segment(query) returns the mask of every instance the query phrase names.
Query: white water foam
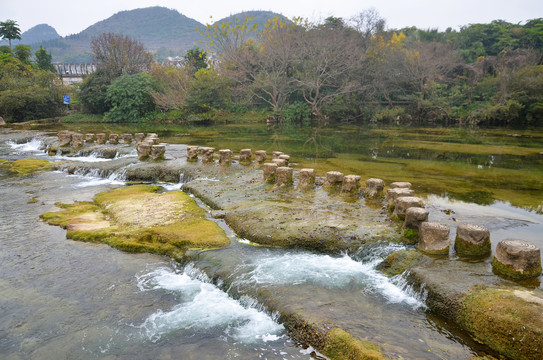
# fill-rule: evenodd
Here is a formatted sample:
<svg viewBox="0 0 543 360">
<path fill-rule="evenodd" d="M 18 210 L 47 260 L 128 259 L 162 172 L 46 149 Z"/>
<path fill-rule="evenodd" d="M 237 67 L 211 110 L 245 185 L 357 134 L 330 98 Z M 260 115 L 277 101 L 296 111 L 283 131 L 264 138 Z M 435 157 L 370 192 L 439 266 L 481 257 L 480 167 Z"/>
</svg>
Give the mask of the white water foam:
<svg viewBox="0 0 543 360">
<path fill-rule="evenodd" d="M 138 277 L 138 286 L 141 291 L 170 291 L 180 297 L 180 304 L 168 311 L 159 310 L 148 317 L 141 326 L 141 330 L 151 341 L 156 342 L 163 336 L 176 331 L 189 329 L 195 331 L 222 331 L 225 336 L 244 343 L 266 342 L 278 340 L 283 337 L 284 327 L 269 315 L 262 311 L 241 301 L 236 301 L 215 286 L 200 272 L 189 267 L 182 272 L 178 273 L 169 268 L 159 268 Z"/>
<path fill-rule="evenodd" d="M 42 149 L 44 148 L 43 140 L 39 138 L 34 138 L 29 141 L 25 143 L 20 144 L 14 143 L 16 142 L 10 141 L 6 142 L 6 144 L 10 146 L 10 147 L 18 152 L 26 152 L 39 153 L 35 155 L 37 155 L 44 156 L 45 154 Z"/>
<path fill-rule="evenodd" d="M 346 255 L 335 257 L 327 255 L 304 253 L 291 253 L 279 255 L 267 255 L 254 260 L 254 263 L 245 265 L 254 268 L 239 280 L 253 282 L 259 285 L 283 285 L 314 284 L 329 288 L 343 288 L 354 285 L 361 286 L 365 292 L 379 293 L 390 303 L 403 303 L 415 308 L 424 307 L 424 303 L 412 292 L 407 290 L 406 284 L 401 283 L 400 279 L 390 279 L 374 268 L 382 261 L 382 257 L 373 257 L 370 261 L 359 262 Z M 394 251 L 399 247 L 393 244 Z"/>
</svg>

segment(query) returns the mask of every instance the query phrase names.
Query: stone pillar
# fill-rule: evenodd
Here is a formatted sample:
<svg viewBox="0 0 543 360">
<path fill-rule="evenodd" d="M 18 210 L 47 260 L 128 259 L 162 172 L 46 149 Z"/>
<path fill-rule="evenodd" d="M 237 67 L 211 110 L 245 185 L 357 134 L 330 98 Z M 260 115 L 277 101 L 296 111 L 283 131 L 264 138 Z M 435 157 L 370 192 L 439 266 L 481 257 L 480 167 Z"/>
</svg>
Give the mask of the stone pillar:
<svg viewBox="0 0 543 360">
<path fill-rule="evenodd" d="M 428 221 L 428 217 L 429 213 L 426 209 L 418 207 L 409 207 L 405 213 L 405 217 L 404 228 L 410 229 L 418 231 L 420 230 L 420 224 Z"/>
<path fill-rule="evenodd" d="M 272 163 L 274 163 L 278 165 L 278 167 L 283 167 L 287 166 L 287 164 L 286 160 L 277 158 L 273 158 L 275 159 L 272 159 Z"/>
<path fill-rule="evenodd" d="M 198 146 L 188 146 L 187 149 L 187 160 L 190 161 L 197 161 L 198 159 Z"/>
<path fill-rule="evenodd" d="M 373 198 L 380 197 L 382 194 L 385 184 L 384 180 L 375 178 L 371 178 L 367 180 L 366 181 L 366 188 L 364 194 L 366 198 Z"/>
<path fill-rule="evenodd" d="M 116 144 L 118 143 L 119 135 L 117 134 L 110 134 L 109 137 L 109 143 L 112 144 Z"/>
<path fill-rule="evenodd" d="M 285 154 L 282 155 L 281 156 L 280 154 L 279 159 L 285 160 L 286 164 L 285 166 L 288 166 L 290 160 L 290 156 Z"/>
<path fill-rule="evenodd" d="M 275 151 L 272 154 L 272 159 L 278 159 L 280 155 L 283 155 L 283 152 Z"/>
<path fill-rule="evenodd" d="M 498 243 L 492 263 L 493 269 L 497 272 L 507 277 L 515 279 L 522 279 L 540 276 L 542 270 L 541 263 L 541 256 L 539 247 L 529 242 L 513 239 L 504 239 Z"/>
<path fill-rule="evenodd" d="M 152 145 L 151 148 L 151 156 L 152 160 L 163 160 L 166 148 L 165 145 Z"/>
<path fill-rule="evenodd" d="M 83 134 L 79 133 L 72 133 L 71 138 L 72 149 L 73 148 L 77 148 L 82 146 L 83 144 Z"/>
<path fill-rule="evenodd" d="M 305 168 L 300 170 L 299 175 L 299 182 L 298 187 L 301 188 L 306 188 L 313 187 L 313 186 L 315 182 L 315 170 L 313 169 L 309 169 Z"/>
<path fill-rule="evenodd" d="M 240 150 L 240 156 L 239 161 L 242 162 L 250 162 L 251 160 L 252 154 L 252 150 L 250 149 L 244 149 Z"/>
<path fill-rule="evenodd" d="M 6 125 L 6 123 L 4 119 L 2 119 L 4 118 L 0 116 L 0 127 L 5 127 Z"/>
<path fill-rule="evenodd" d="M 490 254 L 491 250 L 490 234 L 489 230 L 485 227 L 477 225 L 465 224 L 460 224 L 457 228 L 455 243 L 454 247 L 457 254 L 464 256 L 482 256 Z"/>
<path fill-rule="evenodd" d="M 87 133 L 85 136 L 85 142 L 89 143 L 94 141 L 95 138 L 95 134 L 91 133 Z"/>
<path fill-rule="evenodd" d="M 222 165 L 226 165 L 230 164 L 232 155 L 232 151 L 228 149 L 222 149 L 220 150 L 219 151 L 219 163 Z"/>
<path fill-rule="evenodd" d="M 59 146 L 61 147 L 68 146 L 71 142 L 71 132 L 67 131 L 59 131 L 57 135 L 59 139 Z"/>
<path fill-rule="evenodd" d="M 387 201 L 387 205 L 390 206 L 394 205 L 397 198 L 407 196 L 412 196 L 416 193 L 414 191 L 406 188 L 393 188 L 395 189 L 390 189 L 387 191 L 387 195 L 386 199 Z"/>
<path fill-rule="evenodd" d="M 288 167 L 277 167 L 276 172 L 275 182 L 276 186 L 284 186 L 291 185 L 293 181 L 293 169 Z"/>
<path fill-rule="evenodd" d="M 344 174 L 340 172 L 335 171 L 331 171 L 326 173 L 326 179 L 324 185 L 325 187 L 329 187 L 335 185 L 342 185 L 344 177 Z"/>
<path fill-rule="evenodd" d="M 346 192 L 353 193 L 359 190 L 359 183 L 361 179 L 361 177 L 357 175 L 346 175 L 348 176 L 344 176 L 342 184 L 342 192 Z"/>
<path fill-rule="evenodd" d="M 267 158 L 267 156 L 266 151 L 262 150 L 259 150 L 255 152 L 255 161 L 260 164 L 264 163 L 264 162 Z"/>
<path fill-rule="evenodd" d="M 449 253 L 450 241 L 449 235 L 450 231 L 449 227 L 443 224 L 432 222 L 423 222 L 420 226 L 419 234 L 420 238 L 418 248 L 425 253 L 437 255 L 446 255 Z"/>
<path fill-rule="evenodd" d="M 134 137 L 135 139 L 136 145 L 142 142 L 145 137 L 144 133 L 135 133 Z"/>
<path fill-rule="evenodd" d="M 130 134 L 124 133 L 126 134 L 122 134 L 123 143 L 126 144 L 131 144 L 132 140 L 132 135 Z"/>
<path fill-rule="evenodd" d="M 394 182 L 390 184 L 390 188 L 393 189 L 398 188 L 402 188 L 411 189 L 412 185 L 411 183 L 407 182 Z"/>
<path fill-rule="evenodd" d="M 151 150 L 151 146 L 153 146 L 149 143 L 144 141 L 137 145 L 137 149 L 138 157 L 139 160 L 145 160 L 149 157 Z"/>
<path fill-rule="evenodd" d="M 213 156 L 214 154 L 215 148 L 205 147 L 206 148 L 202 148 L 201 151 L 202 162 L 206 163 L 213 162 L 214 160 Z"/>
<path fill-rule="evenodd" d="M 96 134 L 96 143 L 99 144 L 104 144 L 106 141 L 106 134 L 104 133 L 100 133 Z"/>
<path fill-rule="evenodd" d="M 416 207 L 424 208 L 424 204 L 423 200 L 417 197 L 400 197 L 396 199 L 395 204 L 394 215 L 398 217 L 400 220 L 404 220 L 407 208 Z"/>
<path fill-rule="evenodd" d="M 264 163 L 262 167 L 263 171 L 263 179 L 264 181 L 273 182 L 275 181 L 276 173 L 276 171 L 278 167 L 278 165 L 274 163 Z"/>
</svg>

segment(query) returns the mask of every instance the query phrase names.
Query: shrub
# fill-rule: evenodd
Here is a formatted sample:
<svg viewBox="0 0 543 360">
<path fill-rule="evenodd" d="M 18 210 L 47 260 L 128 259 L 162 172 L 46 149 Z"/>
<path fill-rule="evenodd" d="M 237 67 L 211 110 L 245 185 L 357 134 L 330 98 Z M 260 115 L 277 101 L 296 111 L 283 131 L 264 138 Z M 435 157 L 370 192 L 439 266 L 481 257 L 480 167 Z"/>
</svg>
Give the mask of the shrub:
<svg viewBox="0 0 543 360">
<path fill-rule="evenodd" d="M 153 79 L 149 74 L 141 73 L 131 75 L 124 75 L 118 78 L 108 87 L 106 97 L 107 101 L 113 106 L 105 115 L 105 120 L 113 122 L 132 122 L 137 121 L 146 114 L 153 111 L 155 106 L 152 100 L 151 93 L 154 89 Z"/>
<path fill-rule="evenodd" d="M 79 97 L 83 106 L 84 111 L 95 114 L 102 114 L 106 112 L 111 108 L 111 104 L 108 102 L 107 95 L 107 89 L 111 82 L 110 78 L 104 73 L 100 71 L 96 71 L 88 76 L 83 82 L 80 87 Z"/>
<path fill-rule="evenodd" d="M 293 102 L 295 103 L 285 105 L 283 112 L 283 115 L 287 124 L 292 125 L 301 125 L 308 128 L 311 124 L 311 110 L 308 104 L 303 102 Z"/>
</svg>

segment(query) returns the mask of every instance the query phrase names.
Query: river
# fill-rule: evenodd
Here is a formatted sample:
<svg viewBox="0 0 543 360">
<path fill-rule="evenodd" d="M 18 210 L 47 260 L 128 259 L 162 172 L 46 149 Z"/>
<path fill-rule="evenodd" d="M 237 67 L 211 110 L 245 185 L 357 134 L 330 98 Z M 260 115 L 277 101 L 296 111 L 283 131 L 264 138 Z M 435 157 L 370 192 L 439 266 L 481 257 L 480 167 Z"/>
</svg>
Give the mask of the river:
<svg viewBox="0 0 543 360">
<path fill-rule="evenodd" d="M 363 249 L 355 254 L 332 256 L 301 251 L 294 252 L 250 246 L 222 224 L 233 241 L 231 246 L 219 251 L 209 252 L 207 258 L 183 266 L 163 257 L 146 254 L 127 254 L 103 245 L 74 242 L 65 238 L 65 230 L 40 223 L 38 215 L 55 209 L 54 203 L 90 200 L 96 193 L 125 185 L 121 176 L 99 177 L 94 174 L 70 175 L 60 172 L 42 172 L 23 178 L 15 178 L 0 168 L 0 195 L 2 210 L 0 214 L 0 357 L 8 359 L 293 359 L 324 358 L 311 348 L 306 348 L 289 337 L 276 315 L 257 302 L 251 292 L 266 288 L 302 311 L 321 312 L 340 317 L 343 322 L 350 322 L 352 333 L 383 346 L 384 353 L 394 358 L 415 359 L 466 359 L 485 350 L 452 326 L 425 311 L 424 292 L 414 292 L 402 277 L 388 279 L 374 269 L 386 254 L 398 249 L 400 245 Z M 426 197 L 430 207 L 436 208 L 439 220 L 457 221 L 440 210 L 452 210 L 460 220 L 467 215 L 466 208 L 488 223 L 494 222 L 494 231 L 501 237 L 521 234 L 528 240 L 540 241 L 542 219 L 536 208 L 515 207 L 504 201 L 494 201 L 492 206 L 463 202 L 439 194 Z M 39 150 L 40 140 L 18 144 L 9 130 L 0 130 L 0 158 L 11 160 L 34 157 L 52 159 Z M 211 281 L 203 270 L 214 260 L 221 261 L 228 276 Z M 167 189 L 177 190 L 181 184 L 168 184 Z M 78 160 L 99 161 L 89 157 Z"/>
</svg>

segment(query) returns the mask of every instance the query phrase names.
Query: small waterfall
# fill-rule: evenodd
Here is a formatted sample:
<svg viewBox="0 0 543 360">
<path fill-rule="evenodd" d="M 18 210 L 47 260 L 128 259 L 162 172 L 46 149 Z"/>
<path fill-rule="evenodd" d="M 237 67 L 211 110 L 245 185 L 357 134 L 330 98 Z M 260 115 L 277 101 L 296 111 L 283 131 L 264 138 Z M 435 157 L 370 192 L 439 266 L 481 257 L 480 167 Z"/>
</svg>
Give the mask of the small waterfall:
<svg viewBox="0 0 543 360">
<path fill-rule="evenodd" d="M 211 283 L 210 279 L 200 271 L 189 265 L 182 270 L 177 271 L 171 268 L 163 267 L 146 272 L 138 276 L 138 288 L 142 291 L 163 291 L 175 294 L 179 299 L 179 304 L 167 311 L 159 310 L 149 316 L 140 326 L 142 332 L 151 342 L 156 342 L 169 333 L 187 331 L 222 331 L 224 338 L 249 344 L 260 344 L 271 341 L 276 341 L 284 337 L 285 328 L 277 322 L 277 315 L 269 315 L 258 306 L 257 302 L 248 297 L 243 297 L 239 300 L 235 300 Z"/>
<path fill-rule="evenodd" d="M 20 153 L 26 152 L 39 153 L 35 155 L 46 155 L 42 152 L 45 148 L 43 139 L 39 138 L 32 138 L 31 140 L 25 143 L 18 144 L 12 141 L 5 142 L 10 147 Z"/>
</svg>

